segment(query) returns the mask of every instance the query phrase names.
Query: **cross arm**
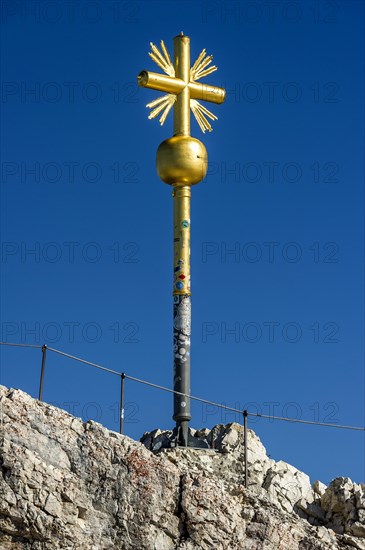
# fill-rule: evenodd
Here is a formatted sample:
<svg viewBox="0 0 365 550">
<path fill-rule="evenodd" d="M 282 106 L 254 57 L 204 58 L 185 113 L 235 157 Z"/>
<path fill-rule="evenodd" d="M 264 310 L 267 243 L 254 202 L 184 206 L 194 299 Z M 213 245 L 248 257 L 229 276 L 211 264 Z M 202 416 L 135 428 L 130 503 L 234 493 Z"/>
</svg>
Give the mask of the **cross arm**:
<svg viewBox="0 0 365 550">
<path fill-rule="evenodd" d="M 181 92 L 186 86 L 185 82 L 181 79 L 160 74 L 148 71 L 142 71 L 138 76 L 138 82 L 139 86 L 168 93 L 177 94 Z M 215 103 L 220 104 L 224 102 L 226 93 L 224 89 L 219 87 L 191 81 L 188 85 L 190 93 L 190 98 L 194 99 L 198 99 Z"/>
<path fill-rule="evenodd" d="M 138 82 L 139 86 L 164 92 L 169 93 L 177 94 L 181 92 L 186 86 L 185 82 L 181 79 L 160 74 L 148 71 L 142 71 L 138 76 Z"/>
</svg>

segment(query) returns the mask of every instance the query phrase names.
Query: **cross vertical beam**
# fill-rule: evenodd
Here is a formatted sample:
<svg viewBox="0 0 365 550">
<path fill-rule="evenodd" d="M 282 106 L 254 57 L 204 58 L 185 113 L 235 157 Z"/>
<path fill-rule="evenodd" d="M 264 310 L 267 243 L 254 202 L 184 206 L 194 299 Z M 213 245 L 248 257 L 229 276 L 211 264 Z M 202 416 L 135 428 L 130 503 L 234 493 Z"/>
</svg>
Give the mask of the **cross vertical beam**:
<svg viewBox="0 0 365 550">
<path fill-rule="evenodd" d="M 185 85 L 184 89 L 176 96 L 176 101 L 174 111 L 174 135 L 185 135 L 190 136 L 190 91 L 188 86 L 190 79 L 190 40 L 188 36 L 179 35 L 174 38 L 174 57 L 175 77 L 184 81 Z"/>
</svg>

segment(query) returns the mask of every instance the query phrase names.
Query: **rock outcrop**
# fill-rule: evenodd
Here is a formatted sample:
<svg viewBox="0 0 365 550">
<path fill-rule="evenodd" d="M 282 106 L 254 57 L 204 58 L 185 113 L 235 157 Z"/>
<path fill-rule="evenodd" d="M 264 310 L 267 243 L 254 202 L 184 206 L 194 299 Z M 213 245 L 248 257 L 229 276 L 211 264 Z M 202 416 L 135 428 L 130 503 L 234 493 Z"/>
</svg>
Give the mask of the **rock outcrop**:
<svg viewBox="0 0 365 550">
<path fill-rule="evenodd" d="M 232 550 L 304 550 L 365 549 L 365 485 L 357 485 L 347 478 L 337 478 L 327 487 L 318 481 L 311 485 L 308 476 L 283 461 L 276 462 L 267 457 L 265 449 L 253 431 L 248 432 L 248 489 L 244 487 L 244 460 L 243 428 L 238 424 L 220 425 L 210 430 L 199 430 L 194 435 L 210 442 L 211 449 L 161 449 L 157 454 L 150 451 L 145 445 L 110 431 L 95 422 L 85 423 L 62 410 L 38 401 L 18 390 L 9 390 L 0 386 L 1 439 L 0 444 L 0 550 L 110 550 L 173 550 L 221 549 Z M 149 447 L 165 434 L 157 431 L 144 436 L 143 441 Z"/>
</svg>

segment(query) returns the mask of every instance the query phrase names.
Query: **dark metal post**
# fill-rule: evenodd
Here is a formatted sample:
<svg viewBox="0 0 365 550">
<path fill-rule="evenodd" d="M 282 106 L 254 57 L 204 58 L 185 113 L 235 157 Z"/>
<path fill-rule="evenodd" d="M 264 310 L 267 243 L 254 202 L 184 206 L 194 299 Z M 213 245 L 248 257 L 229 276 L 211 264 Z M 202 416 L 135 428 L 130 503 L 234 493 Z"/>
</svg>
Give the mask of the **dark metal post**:
<svg viewBox="0 0 365 550">
<path fill-rule="evenodd" d="M 191 417 L 190 410 L 190 342 L 191 332 L 191 302 L 190 279 L 190 201 L 191 191 L 189 186 L 175 186 L 173 191 L 174 207 L 174 283 L 173 296 L 174 300 L 173 311 L 174 366 L 174 391 L 185 395 L 174 394 L 174 413 L 173 418 L 176 423 L 178 445 L 188 447 L 188 428 Z"/>
<path fill-rule="evenodd" d="M 191 313 L 190 296 L 180 296 L 178 295 L 174 297 L 174 391 L 186 394 L 183 396 L 178 394 L 174 394 L 174 414 L 173 419 L 175 420 L 178 431 L 178 445 L 188 447 L 188 428 L 191 417 L 190 412 L 190 317 Z"/>
<path fill-rule="evenodd" d="M 125 395 L 124 397 L 125 390 L 125 373 L 121 373 L 121 390 L 120 411 L 120 434 L 124 434 L 124 422 L 125 402 Z"/>
<path fill-rule="evenodd" d="M 247 410 L 243 410 L 244 422 L 244 469 L 245 482 L 244 484 L 246 489 L 248 486 L 248 431 L 247 426 L 248 414 Z"/>
<path fill-rule="evenodd" d="M 39 400 L 42 401 L 43 399 L 43 394 L 44 378 L 45 372 L 46 356 L 47 346 L 44 344 L 42 347 L 42 357 L 41 374 L 39 390 Z"/>
</svg>

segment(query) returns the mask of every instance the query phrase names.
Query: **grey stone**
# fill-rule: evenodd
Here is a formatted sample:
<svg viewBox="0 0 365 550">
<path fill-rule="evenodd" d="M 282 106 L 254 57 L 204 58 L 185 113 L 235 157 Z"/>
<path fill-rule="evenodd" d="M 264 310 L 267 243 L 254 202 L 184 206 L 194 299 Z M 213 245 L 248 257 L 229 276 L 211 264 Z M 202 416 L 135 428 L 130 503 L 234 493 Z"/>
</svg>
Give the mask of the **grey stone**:
<svg viewBox="0 0 365 550">
<path fill-rule="evenodd" d="M 314 491 L 317 495 L 322 496 L 325 492 L 327 488 L 327 486 L 323 483 L 318 480 L 317 480 L 313 483 L 312 487 Z"/>
<path fill-rule="evenodd" d="M 236 423 L 215 426 L 212 430 L 205 428 L 191 433 L 193 438 L 213 448 L 162 448 L 173 432 L 158 430 L 143 435 L 142 444 L 108 430 L 96 422 L 83 423 L 66 412 L 36 400 L 18 390 L 10 390 L 0 386 L 2 429 L 0 433 L 0 546 L 1 550 L 152 550 L 319 550 L 365 550 L 365 504 L 364 485 L 355 484 L 348 478 L 337 478 L 327 488 L 318 482 L 311 487 L 308 476 L 283 461 L 275 462 L 267 456 L 265 448 L 252 430 L 248 430 L 248 489 L 244 485 L 244 450 L 243 427 Z M 160 448 L 158 453 L 150 451 L 155 446 Z"/>
</svg>

